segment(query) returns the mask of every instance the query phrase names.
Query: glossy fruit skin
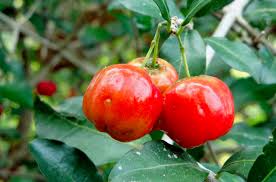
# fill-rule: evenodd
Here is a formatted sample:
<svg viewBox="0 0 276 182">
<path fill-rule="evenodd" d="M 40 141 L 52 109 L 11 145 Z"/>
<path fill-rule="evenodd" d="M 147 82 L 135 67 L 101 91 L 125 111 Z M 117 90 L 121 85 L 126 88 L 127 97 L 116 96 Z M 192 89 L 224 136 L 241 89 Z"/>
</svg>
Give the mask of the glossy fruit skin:
<svg viewBox="0 0 276 182">
<path fill-rule="evenodd" d="M 41 81 L 37 84 L 36 89 L 36 90 L 39 95 L 50 96 L 54 95 L 57 89 L 56 84 L 52 81 L 46 80 L 42 80 L 44 81 Z"/>
<path fill-rule="evenodd" d="M 100 131 L 109 133 L 110 136 L 117 140 L 124 142 L 131 141 L 139 138 L 150 132 L 161 113 L 162 107 L 162 95 L 158 89 L 153 84 L 147 73 L 143 69 L 127 64 L 118 64 L 107 67 L 96 74 L 89 85 L 84 95 L 83 102 L 83 112 L 90 121 L 94 123 L 96 128 Z"/>
<path fill-rule="evenodd" d="M 164 99 L 162 116 L 160 126 L 168 135 L 170 137 L 180 145 L 185 148 L 192 148 L 201 145 L 207 141 L 216 139 L 226 134 L 232 127 L 234 119 L 234 106 L 233 97 L 231 92 L 226 84 L 217 78 L 209 76 L 200 76 L 196 77 L 188 78 L 178 82 L 164 93 Z"/>
<path fill-rule="evenodd" d="M 178 76 L 177 72 L 173 66 L 165 60 L 160 58 L 157 58 L 157 63 L 158 63 L 160 67 L 157 69 L 150 69 L 146 67 L 143 68 L 147 71 L 156 87 L 160 89 L 161 93 L 162 93 L 168 88 L 172 85 L 178 80 Z M 144 57 L 140 57 L 133 60 L 128 63 L 129 64 L 139 67 L 141 67 L 143 63 L 145 58 Z"/>
</svg>

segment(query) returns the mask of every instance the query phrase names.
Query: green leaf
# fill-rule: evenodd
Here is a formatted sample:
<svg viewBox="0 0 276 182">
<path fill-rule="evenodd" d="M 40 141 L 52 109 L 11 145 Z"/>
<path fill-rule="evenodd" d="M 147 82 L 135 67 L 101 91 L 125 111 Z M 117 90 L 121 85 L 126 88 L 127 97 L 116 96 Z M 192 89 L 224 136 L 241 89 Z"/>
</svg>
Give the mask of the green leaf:
<svg viewBox="0 0 276 182">
<path fill-rule="evenodd" d="M 188 1 L 187 11 L 186 12 L 185 19 L 183 23 L 183 25 L 184 25 L 188 24 L 191 20 L 196 14 L 198 12 L 209 3 L 212 1 L 210 0 L 193 0 L 191 1 L 192 0 Z"/>
<path fill-rule="evenodd" d="M 175 1 L 169 0 L 170 1 L 164 0 L 137 0 L 133 1 L 125 0 L 113 0 L 111 4 L 109 6 L 109 10 L 120 9 L 125 8 L 131 11 L 157 19 L 158 21 L 162 21 L 162 16 L 165 20 L 170 21 L 170 17 L 175 16 L 177 16 L 183 18 L 183 16 L 180 11 L 177 7 L 175 3 Z"/>
<path fill-rule="evenodd" d="M 193 182 L 198 181 L 204 181 L 208 174 L 208 172 L 202 170 L 197 164 L 187 153 L 183 151 L 179 148 L 168 144 L 162 141 L 153 141 L 146 143 L 142 149 L 135 149 L 126 154 L 115 166 L 111 172 L 109 177 L 109 181 L 113 182 L 130 181 L 168 181 L 172 182 L 177 181 Z"/>
<path fill-rule="evenodd" d="M 161 13 L 163 18 L 169 22 L 170 22 L 170 16 L 169 9 L 167 3 L 167 1 L 165 0 L 153 0 L 157 5 Z"/>
<path fill-rule="evenodd" d="M 244 12 L 244 15 L 247 20 L 254 25 L 259 27 L 263 29 L 264 28 L 268 26 L 275 25 L 276 21 L 276 1 L 274 0 L 252 0 L 250 4 L 247 7 Z"/>
<path fill-rule="evenodd" d="M 13 2 L 9 0 L 1 0 L 0 3 L 0 10 L 2 10 L 8 7 L 11 7 L 13 4 Z"/>
<path fill-rule="evenodd" d="M 101 27 L 97 27 L 88 25 L 84 27 L 83 27 L 81 31 L 80 30 L 79 38 L 82 43 L 86 46 L 94 45 L 94 44 L 105 41 L 110 40 L 112 36 L 111 35 L 108 31 Z"/>
<path fill-rule="evenodd" d="M 271 182 L 276 181 L 276 128 L 273 133 L 273 140 L 271 140 L 268 144 L 264 146 L 263 150 L 263 154 L 260 155 L 255 162 L 249 173 L 248 177 L 248 181 L 253 182 Z"/>
<path fill-rule="evenodd" d="M 229 172 L 229 173 L 238 175 L 246 179 L 250 170 L 253 165 L 253 164 L 257 158 L 261 153 L 261 147 L 247 147 L 249 148 L 245 148 L 238 152 L 237 152 L 230 157 L 224 164 L 219 173 L 225 172 Z"/>
<path fill-rule="evenodd" d="M 59 105 L 56 109 L 59 112 L 65 115 L 70 116 L 81 119 L 82 120 L 86 119 L 83 113 L 82 108 L 82 102 L 83 98 L 82 96 L 79 96 L 75 97 L 67 99 Z"/>
<path fill-rule="evenodd" d="M 270 130 L 266 128 L 258 127 L 250 127 L 243 123 L 239 123 L 241 124 L 235 124 L 234 126 L 229 133 L 221 138 L 221 139 L 225 140 L 226 139 L 232 139 L 236 141 L 239 145 L 244 147 L 249 146 L 262 146 L 268 142 L 268 139 L 270 135 Z"/>
<path fill-rule="evenodd" d="M 46 104 L 37 99 L 35 102 L 35 114 L 36 130 L 39 137 L 44 138 L 56 140 L 63 142 L 70 146 L 74 147 L 84 152 L 97 166 L 102 165 L 108 163 L 115 162 L 122 157 L 125 153 L 134 148 L 141 147 L 141 144 L 145 142 L 150 140 L 150 136 L 146 136 L 138 140 L 128 143 L 124 143 L 117 141 L 113 139 L 108 135 L 104 133 L 97 131 L 96 129 L 78 124 L 77 119 L 72 117 L 70 119 L 63 116 L 63 115 L 56 112 Z"/>
<path fill-rule="evenodd" d="M 208 44 L 212 47 L 224 62 L 235 69 L 242 71 L 248 72 L 258 83 L 269 84 L 271 84 L 276 83 L 276 64 L 270 67 L 268 67 L 261 62 L 261 61 L 251 49 L 246 45 L 240 42 L 233 42 L 228 40 L 224 38 L 213 37 L 211 38 L 207 38 L 206 40 Z"/>
<path fill-rule="evenodd" d="M 211 13 L 217 11 L 221 9 L 225 6 L 232 2 L 234 0 L 211 0 L 211 2 L 210 2 L 197 13 L 196 16 L 203 16 L 209 13 Z M 188 0 L 188 2 L 191 1 L 193 0 Z"/>
<path fill-rule="evenodd" d="M 1 48 L 0 46 L 0 69 L 5 73 L 7 73 L 10 69 L 10 68 L 7 62 L 6 61 L 6 56 L 4 52 Z"/>
<path fill-rule="evenodd" d="M 0 86 L 0 97 L 3 97 L 15 102 L 25 107 L 32 108 L 33 106 L 33 98 L 32 89 L 26 82 L 22 81 L 18 82 L 14 82 L 12 83 L 2 84 Z"/>
<path fill-rule="evenodd" d="M 206 61 L 205 44 L 199 33 L 195 30 L 188 30 L 190 31 L 185 31 L 182 35 L 182 40 L 184 40 L 184 45 L 188 63 L 190 72 L 192 76 L 194 76 L 202 74 L 205 72 L 206 65 Z M 161 51 L 161 56 L 173 65 L 176 69 L 178 73 L 180 78 L 182 78 L 186 75 L 183 62 L 181 58 L 179 47 L 177 40 L 175 36 L 171 36 L 166 40 L 162 46 Z"/>
<path fill-rule="evenodd" d="M 137 0 L 133 1 L 125 0 L 114 0 L 109 6 L 109 10 L 118 9 L 120 9 L 120 5 L 121 6 L 132 11 L 140 14 L 149 16 L 155 18 L 160 19 L 158 20 L 162 19 L 158 6 L 156 5 L 154 1 L 150 0 Z"/>
<path fill-rule="evenodd" d="M 269 107 L 272 107 L 266 101 L 272 98 L 273 98 L 276 91 L 276 85 L 263 85 L 257 84 L 255 80 L 251 78 L 247 78 L 245 79 L 241 79 L 237 80 L 232 83 L 231 82 L 230 88 L 232 92 L 234 97 L 235 109 L 236 111 L 240 111 L 243 107 L 249 104 L 256 103 L 261 103 Z"/>
<path fill-rule="evenodd" d="M 93 181 L 97 182 L 101 182 L 102 179 L 97 172 L 97 168 L 95 166 L 84 153 L 74 148 L 65 145 L 65 144 L 58 142 L 45 139 L 36 139 L 29 144 L 30 151 L 38 164 L 39 168 L 44 175 L 48 181 L 55 182 L 73 182 L 77 181 L 88 182 Z"/>
<path fill-rule="evenodd" d="M 204 150 L 205 152 L 204 148 L 204 145 L 201 145 L 201 146 L 190 149 L 187 149 L 187 153 L 191 155 L 195 160 L 199 161 L 201 161 L 199 160 L 203 158 L 205 153 Z"/>
</svg>

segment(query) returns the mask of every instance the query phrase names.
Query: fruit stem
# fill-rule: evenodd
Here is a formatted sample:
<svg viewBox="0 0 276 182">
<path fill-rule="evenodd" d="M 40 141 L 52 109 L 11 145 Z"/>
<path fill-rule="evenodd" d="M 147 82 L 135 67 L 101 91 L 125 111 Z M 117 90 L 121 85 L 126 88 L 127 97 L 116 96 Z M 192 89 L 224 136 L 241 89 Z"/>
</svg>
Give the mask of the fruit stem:
<svg viewBox="0 0 276 182">
<path fill-rule="evenodd" d="M 180 50 L 183 63 L 184 61 L 184 66 L 187 78 L 188 77 L 190 77 L 190 74 L 188 65 L 186 56 L 185 51 L 185 49 L 183 43 L 181 39 L 181 34 L 179 34 L 183 31 L 179 31 L 177 35 L 176 34 L 178 42 L 180 47 Z"/>
<path fill-rule="evenodd" d="M 218 163 L 217 157 L 214 151 L 213 150 L 210 142 L 207 142 L 206 144 L 210 153 L 211 156 L 214 162 L 218 165 L 219 165 L 219 161 Z"/>
<path fill-rule="evenodd" d="M 159 50 L 160 33 L 162 26 L 167 25 L 167 22 L 165 21 L 160 23 L 159 23 L 156 30 L 153 40 L 152 39 L 151 44 L 149 50 L 146 55 L 143 65 L 143 67 L 146 65 L 149 60 L 150 57 L 152 53 L 152 51 L 154 51 L 153 55 L 153 59 L 151 65 L 152 68 L 153 66 L 153 69 L 156 65 L 156 60 L 158 56 Z"/>
</svg>

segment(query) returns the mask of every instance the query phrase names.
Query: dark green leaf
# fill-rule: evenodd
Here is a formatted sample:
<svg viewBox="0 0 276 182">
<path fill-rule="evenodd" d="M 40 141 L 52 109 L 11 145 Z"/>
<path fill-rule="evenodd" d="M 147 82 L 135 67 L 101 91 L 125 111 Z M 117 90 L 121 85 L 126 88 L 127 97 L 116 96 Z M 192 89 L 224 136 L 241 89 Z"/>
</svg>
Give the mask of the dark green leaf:
<svg viewBox="0 0 276 182">
<path fill-rule="evenodd" d="M 79 38 L 82 43 L 87 46 L 93 45 L 100 42 L 110 40 L 112 36 L 111 35 L 110 33 L 105 30 L 105 29 L 101 27 L 85 26 L 81 31 L 79 35 Z"/>
<path fill-rule="evenodd" d="M 170 22 L 170 16 L 169 9 L 167 3 L 167 1 L 165 0 L 153 0 L 157 5 L 161 13 L 163 18 L 169 22 Z"/>
<path fill-rule="evenodd" d="M 211 2 L 209 3 L 199 11 L 196 15 L 197 16 L 202 16 L 207 14 L 210 13 L 217 11 L 221 9 L 225 6 L 232 2 L 234 0 L 211 0 Z M 190 1 L 192 0 L 188 0 Z"/>
<path fill-rule="evenodd" d="M 62 103 L 58 106 L 57 111 L 65 115 L 72 116 L 78 118 L 82 120 L 86 118 L 85 117 L 82 110 L 82 103 L 83 97 L 81 96 L 77 96 L 79 97 L 75 97 L 67 99 Z"/>
<path fill-rule="evenodd" d="M 210 0 L 193 0 L 191 1 L 192 0 L 188 1 L 188 5 L 186 13 L 185 19 L 183 23 L 183 25 L 185 25 L 189 23 L 190 21 L 196 14 L 198 12 L 209 3 L 212 1 Z"/>
<path fill-rule="evenodd" d="M 276 128 L 273 133 L 273 140 L 270 141 L 263 149 L 263 154 L 260 155 L 255 162 L 249 173 L 248 177 L 248 181 L 253 182 L 271 182 L 276 181 Z"/>
<path fill-rule="evenodd" d="M 245 148 L 238 152 L 237 152 L 230 157 L 224 164 L 219 173 L 224 172 L 229 172 L 229 173 L 238 175 L 246 179 L 251 168 L 253 164 L 257 158 L 261 153 L 261 147 L 247 147 L 249 148 Z"/>
<path fill-rule="evenodd" d="M 190 72 L 192 76 L 203 74 L 205 71 L 206 64 L 205 57 L 206 59 L 205 46 L 204 42 L 202 39 L 199 33 L 195 30 L 188 30 L 190 31 L 185 31 L 182 35 L 182 40 L 184 40 L 184 45 Z M 175 37 L 176 36 L 171 36 L 170 38 L 166 40 L 161 49 L 161 55 L 176 68 L 180 78 L 182 78 L 186 75 L 185 72 L 183 61 L 181 60 L 180 49 L 179 51 L 179 46 Z"/>
<path fill-rule="evenodd" d="M 42 173 L 44 174 L 48 181 L 55 182 L 74 182 L 76 181 L 89 182 L 93 181 L 98 182 L 103 181 L 97 172 L 97 168 L 95 166 L 84 153 L 74 148 L 67 146 L 64 144 L 59 142 L 43 139 L 37 139 L 33 141 L 29 144 L 30 150 L 38 165 Z"/>
<path fill-rule="evenodd" d="M 200 181 L 204 181 L 208 174 L 207 172 L 202 170 L 197 164 L 188 154 L 177 147 L 173 146 L 161 141 L 152 141 L 147 143 L 140 149 L 135 149 L 126 154 L 115 166 L 111 172 L 109 179 L 111 182 L 132 181 L 168 181 L 172 182 L 179 181 L 191 182 Z"/>
<path fill-rule="evenodd" d="M 40 137 L 50 139 L 57 140 L 65 143 L 70 146 L 74 147 L 84 152 L 97 166 L 102 165 L 108 163 L 115 162 L 122 157 L 125 153 L 134 148 L 140 147 L 142 143 L 143 143 L 151 139 L 148 135 L 136 141 L 131 142 L 127 143 L 122 143 L 113 139 L 108 135 L 104 133 L 100 132 L 93 128 L 81 125 L 76 122 L 76 119 L 72 117 L 70 119 L 66 118 L 62 115 L 56 112 L 46 104 L 37 99 L 35 103 L 35 118 L 37 133 Z"/>
<path fill-rule="evenodd" d="M 5 139 L 8 140 L 20 139 L 20 133 L 14 128 L 0 128 L 0 137 Z"/>
<path fill-rule="evenodd" d="M 0 3 L 0 10 L 2 10 L 8 7 L 11 7 L 13 3 L 12 1 L 8 0 L 1 0 Z"/>
<path fill-rule="evenodd" d="M 274 64 L 270 67 L 268 67 L 261 62 L 261 61 L 256 55 L 249 47 L 244 44 L 240 42 L 232 42 L 224 38 L 221 38 L 214 37 L 206 39 L 207 43 L 211 46 L 225 63 L 238 70 L 247 72 L 259 83 L 267 84 L 271 84 L 276 83 L 276 63 Z"/>
<path fill-rule="evenodd" d="M 252 0 L 245 10 L 244 13 L 245 18 L 251 22 L 249 23 L 251 23 L 259 27 L 264 28 L 271 25 L 275 25 L 276 21 L 276 1 L 274 0 Z"/>
<path fill-rule="evenodd" d="M 158 20 L 162 19 L 160 12 L 157 5 L 156 5 L 154 1 L 150 0 L 137 0 L 133 1 L 125 0 L 115 0 L 110 4 L 109 8 L 110 10 L 114 9 L 118 9 L 121 6 L 134 12 L 149 16 L 155 18 L 160 19 Z"/>
<path fill-rule="evenodd" d="M 3 50 L 1 48 L 0 50 L 0 69 L 5 73 L 7 73 L 10 69 L 10 67 L 6 61 L 6 56 Z"/>
<path fill-rule="evenodd" d="M 201 145 L 201 146 L 190 149 L 187 149 L 187 153 L 191 155 L 195 160 L 199 161 L 201 161 L 199 160 L 203 158 L 205 153 L 204 150 L 204 145 Z"/>
<path fill-rule="evenodd" d="M 235 140 L 238 144 L 245 147 L 248 146 L 262 146 L 269 141 L 268 140 L 268 139 L 270 135 L 270 130 L 265 128 L 260 127 L 256 128 L 250 127 L 243 123 L 239 124 L 235 124 L 234 126 L 228 134 L 222 137 L 222 139 L 231 139 Z"/>
<path fill-rule="evenodd" d="M 33 98 L 32 89 L 26 82 L 22 81 L 21 82 L 17 83 L 19 82 L 9 83 L 0 85 L 0 97 L 3 97 L 15 102 L 16 102 L 21 105 L 29 108 L 33 107 Z"/>
</svg>

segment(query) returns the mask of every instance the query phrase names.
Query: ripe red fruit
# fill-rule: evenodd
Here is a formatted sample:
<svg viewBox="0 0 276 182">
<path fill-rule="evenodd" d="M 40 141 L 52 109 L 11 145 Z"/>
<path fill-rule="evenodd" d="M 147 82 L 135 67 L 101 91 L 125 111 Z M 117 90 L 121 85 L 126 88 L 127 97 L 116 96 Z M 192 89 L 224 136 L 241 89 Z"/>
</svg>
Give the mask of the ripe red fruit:
<svg viewBox="0 0 276 182">
<path fill-rule="evenodd" d="M 226 84 L 217 78 L 209 76 L 199 76 L 197 77 L 188 78 L 178 82 L 164 93 L 164 100 L 161 124 L 161 129 L 165 131 L 173 140 L 183 147 L 189 148 L 195 147 L 204 143 L 209 140 L 214 140 L 227 133 L 232 128 L 234 117 L 234 104 L 231 92 Z"/>
<path fill-rule="evenodd" d="M 156 60 L 159 65 L 159 67 L 160 68 L 152 69 L 145 67 L 144 68 L 148 73 L 150 76 L 152 80 L 152 81 L 157 88 L 159 88 L 162 93 L 169 87 L 175 83 L 178 79 L 178 75 L 177 72 L 173 66 L 169 63 L 163 59 L 159 58 L 156 59 L 158 60 Z M 140 67 L 143 65 L 145 57 L 141 57 L 139 58 L 137 58 L 128 63 L 129 64 L 139 67 Z"/>
<path fill-rule="evenodd" d="M 113 138 L 123 142 L 135 140 L 143 136 L 151 131 L 161 112 L 162 108 L 162 96 L 160 92 L 153 84 L 149 76 L 143 69 L 127 64 L 117 64 L 105 68 L 95 75 L 87 89 L 84 95 L 83 102 L 83 111 L 87 118 L 94 123 L 96 128 L 100 131 L 109 133 Z"/>
<path fill-rule="evenodd" d="M 0 116 L 1 116 L 4 110 L 3 104 L 2 106 L 0 103 Z"/>
<path fill-rule="evenodd" d="M 57 90 L 56 85 L 54 82 L 45 80 L 46 81 L 41 81 L 37 84 L 36 89 L 38 94 L 48 96 L 52 96 L 56 91 Z"/>
</svg>

